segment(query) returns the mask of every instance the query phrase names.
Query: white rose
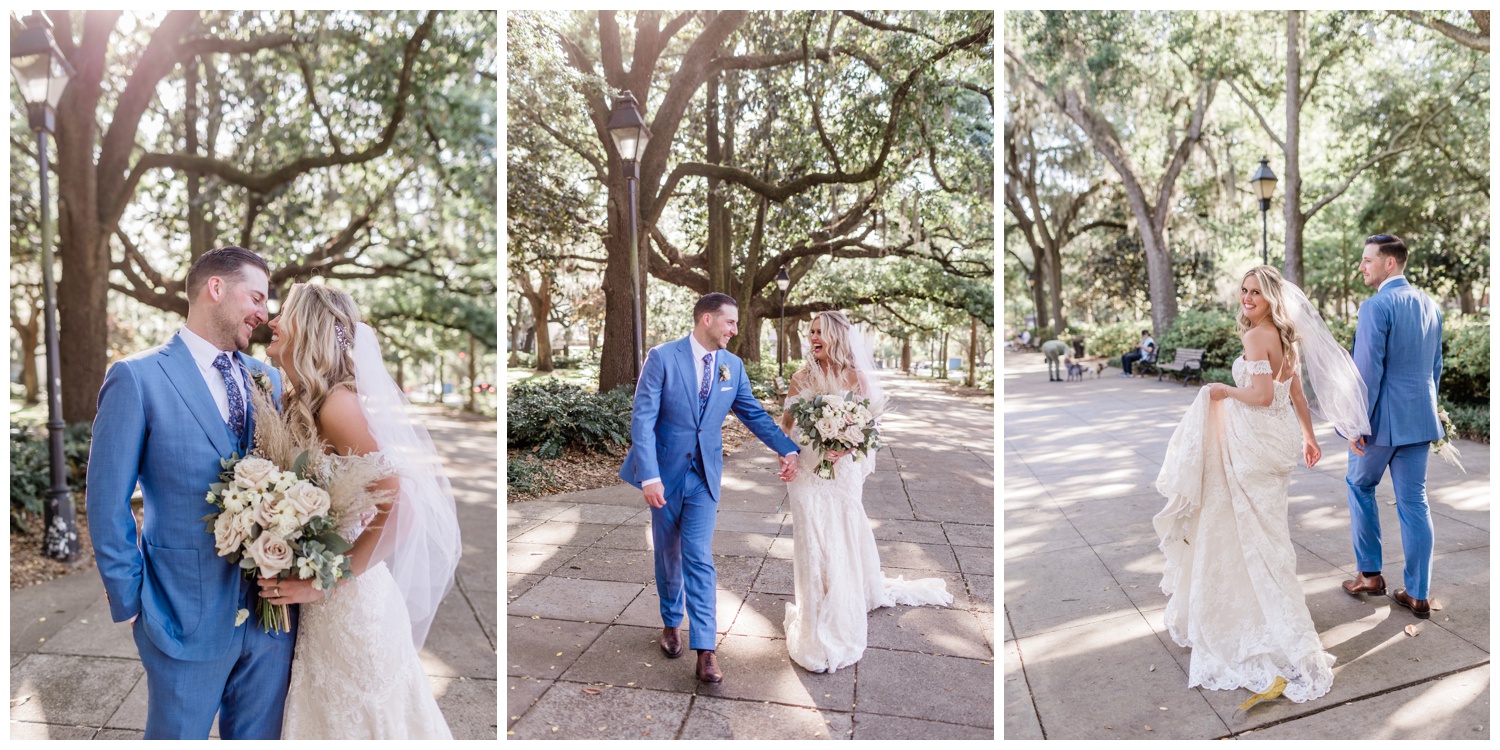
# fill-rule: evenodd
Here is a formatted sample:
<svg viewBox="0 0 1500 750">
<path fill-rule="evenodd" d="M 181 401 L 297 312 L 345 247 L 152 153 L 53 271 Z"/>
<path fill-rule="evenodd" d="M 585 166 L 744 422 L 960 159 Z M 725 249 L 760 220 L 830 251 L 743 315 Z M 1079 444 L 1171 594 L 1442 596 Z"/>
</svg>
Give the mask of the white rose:
<svg viewBox="0 0 1500 750">
<path fill-rule="evenodd" d="M 285 494 L 285 504 L 294 508 L 300 523 L 306 523 L 309 518 L 327 514 L 330 509 L 331 499 L 328 493 L 309 482 L 304 481 L 288 489 Z"/>
<path fill-rule="evenodd" d="M 265 490 L 274 479 L 277 472 L 276 466 L 271 462 L 262 458 L 252 456 L 244 459 L 237 463 L 234 470 L 234 479 L 242 487 L 257 490 Z"/>
<path fill-rule="evenodd" d="M 284 539 L 294 539 L 300 536 L 302 524 L 293 513 L 281 513 L 276 516 L 276 521 L 273 529 L 276 534 Z"/>
<path fill-rule="evenodd" d="M 863 441 L 864 437 L 862 430 L 856 426 L 849 426 L 843 433 L 842 437 L 851 447 L 858 445 Z"/>
<path fill-rule="evenodd" d="M 236 513 L 224 512 L 219 515 L 215 522 L 214 532 L 216 543 L 216 551 L 219 557 L 227 556 L 238 550 L 248 536 L 248 529 L 236 522 L 238 518 Z"/>
<path fill-rule="evenodd" d="M 841 407 L 845 403 L 843 398 L 839 395 L 835 394 L 831 394 L 824 397 L 824 405 L 835 408 Z"/>
<path fill-rule="evenodd" d="M 263 531 L 250 545 L 247 552 L 260 568 L 260 575 L 267 578 L 274 577 L 290 568 L 293 556 L 290 546 L 280 537 L 268 531 Z"/>
<path fill-rule="evenodd" d="M 821 439 L 826 440 L 833 439 L 838 433 L 841 427 L 833 418 L 825 417 L 816 422 L 815 426 Z"/>
<path fill-rule="evenodd" d="M 253 504 L 250 510 L 251 519 L 265 530 L 276 525 L 276 520 L 280 510 L 283 500 L 281 496 L 273 494 L 265 494 L 260 497 L 260 502 Z"/>
</svg>

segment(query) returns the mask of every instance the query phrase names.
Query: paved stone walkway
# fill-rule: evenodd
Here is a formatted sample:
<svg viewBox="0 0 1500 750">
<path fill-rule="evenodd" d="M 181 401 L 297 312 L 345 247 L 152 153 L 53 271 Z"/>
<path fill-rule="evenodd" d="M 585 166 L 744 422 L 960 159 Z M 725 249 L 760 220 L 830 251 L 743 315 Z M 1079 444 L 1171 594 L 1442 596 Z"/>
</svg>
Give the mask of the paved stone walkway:
<svg viewBox="0 0 1500 750">
<path fill-rule="evenodd" d="M 625 484 L 509 505 L 507 644 L 508 739 L 770 739 L 783 738 L 986 739 L 994 737 L 993 480 L 994 412 L 945 394 L 936 383 L 894 376 L 885 379 L 896 410 L 885 419 L 889 441 L 865 487 L 865 502 L 886 574 L 944 578 L 956 599 L 952 609 L 896 607 L 876 610 L 869 616 L 869 647 L 859 664 L 830 675 L 808 673 L 789 661 L 781 623 L 785 603 L 792 599 L 792 521 L 785 507 L 774 454 L 752 438 L 727 458 L 714 544 L 718 581 L 718 656 L 726 681 L 715 687 L 695 680 L 693 651 L 668 661 L 655 643 L 661 627 L 651 554 L 646 547 L 648 512 L 639 492 Z"/>
<path fill-rule="evenodd" d="M 148 686 L 128 625 L 112 623 L 97 569 L 89 568 L 45 583 L 11 592 L 10 618 L 11 739 L 142 739 L 146 716 Z M 497 431 L 494 420 L 475 420 L 423 407 L 423 421 L 440 451 L 455 492 L 464 548 L 453 589 L 441 606 L 420 657 L 455 739 L 497 739 L 496 616 L 498 610 L 496 576 Z"/>
<path fill-rule="evenodd" d="M 1189 650 L 1174 645 L 1161 622 L 1166 600 L 1159 587 L 1164 560 L 1150 520 L 1166 503 L 1153 487 L 1172 432 L 1194 397 L 1197 385 L 1181 388 L 1176 382 L 1118 378 L 1119 370 L 1107 368 L 1102 379 L 1051 383 L 1039 354 L 1010 354 L 1004 364 L 1005 739 L 1133 739 L 1489 739 L 1490 558 L 1489 553 L 1490 455 L 1489 445 L 1460 441 L 1466 475 L 1433 458 L 1427 484 L 1437 540 L 1431 594 L 1445 606 L 1425 623 L 1385 600 L 1363 601 L 1347 596 L 1338 584 L 1354 574 L 1346 497 L 1347 447 L 1326 425 L 1317 431 L 1325 455 L 1314 469 L 1299 467 L 1291 477 L 1289 510 L 1291 532 L 1309 608 L 1325 648 L 1337 658 L 1333 691 L 1305 705 L 1281 700 L 1236 713 L 1249 692 L 1189 689 L 1186 674 Z M 1389 478 L 1379 488 L 1387 577 L 1399 576 L 1403 556 Z M 1407 624 L 1419 625 L 1417 638 L 1402 633 Z"/>
</svg>

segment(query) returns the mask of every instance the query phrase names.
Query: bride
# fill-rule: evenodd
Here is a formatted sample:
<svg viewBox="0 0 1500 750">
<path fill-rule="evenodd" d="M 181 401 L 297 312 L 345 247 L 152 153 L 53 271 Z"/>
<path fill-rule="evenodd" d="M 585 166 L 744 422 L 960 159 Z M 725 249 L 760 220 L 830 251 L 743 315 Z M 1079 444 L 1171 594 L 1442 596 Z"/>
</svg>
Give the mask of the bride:
<svg viewBox="0 0 1500 750">
<path fill-rule="evenodd" d="M 261 595 L 273 604 L 301 604 L 299 631 L 285 706 L 283 739 L 452 739 L 417 656 L 441 600 L 451 586 L 460 550 L 453 495 L 425 429 L 410 421 L 402 393 L 386 372 L 373 330 L 359 321 L 359 312 L 349 294 L 323 285 L 294 284 L 278 317 L 268 323 L 274 336 L 266 354 L 283 370 L 288 387 L 282 417 L 305 434 L 318 436 L 337 456 L 362 456 L 379 452 L 397 472 L 373 487 L 395 491 L 395 500 L 359 526 L 340 532 L 354 544 L 349 553 L 353 576 L 344 580 L 326 597 L 306 580 L 260 579 Z"/>
<path fill-rule="evenodd" d="M 873 534 L 861 502 L 864 479 L 874 468 L 875 455 L 859 461 L 847 451 L 829 451 L 825 457 L 835 462 L 834 479 L 819 478 L 814 466 L 824 457 L 811 450 L 800 453 L 801 468 L 788 487 L 793 526 L 794 602 L 787 604 L 783 623 L 791 659 L 809 671 L 830 673 L 859 661 L 867 643 L 867 613 L 874 608 L 897 605 L 951 604 L 953 600 L 941 578 L 908 581 L 883 577 Z M 871 352 L 843 314 L 824 311 L 813 318 L 809 339 L 811 357 L 792 378 L 781 427 L 795 440 L 790 407 L 796 400 L 815 396 L 853 392 L 871 401 L 872 411 L 878 415 L 884 403 Z"/>
<path fill-rule="evenodd" d="M 1161 586 L 1169 598 L 1164 617 L 1169 634 L 1178 645 L 1192 648 L 1188 685 L 1217 690 L 1247 688 L 1256 693 L 1267 692 L 1279 676 L 1286 681 L 1283 695 L 1296 703 L 1316 699 L 1331 689 L 1333 656 L 1323 650 L 1296 574 L 1296 557 L 1288 526 L 1288 483 L 1299 453 L 1309 468 L 1322 456 L 1311 425 L 1314 413 L 1329 419 L 1342 434 L 1365 435 L 1369 430 L 1363 384 L 1349 355 L 1335 342 L 1302 292 L 1270 266 L 1257 266 L 1242 277 L 1238 325 L 1245 353 L 1232 364 L 1234 387 L 1216 383 L 1203 388 L 1172 436 L 1156 485 L 1169 502 L 1153 521 L 1167 559 Z"/>
</svg>

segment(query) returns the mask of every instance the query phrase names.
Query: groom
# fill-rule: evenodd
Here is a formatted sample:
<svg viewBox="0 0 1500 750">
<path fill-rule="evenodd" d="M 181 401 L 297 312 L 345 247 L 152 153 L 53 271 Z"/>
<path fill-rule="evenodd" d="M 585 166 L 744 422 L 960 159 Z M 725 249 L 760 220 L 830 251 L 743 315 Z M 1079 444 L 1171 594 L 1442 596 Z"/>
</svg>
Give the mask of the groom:
<svg viewBox="0 0 1500 750">
<path fill-rule="evenodd" d="M 240 247 L 223 247 L 205 253 L 190 267 L 186 282 L 189 309 L 186 324 L 165 345 L 116 362 L 108 371 L 100 393 L 87 472 L 87 511 L 93 547 L 114 622 L 129 621 L 147 675 L 148 699 L 145 739 L 207 739 L 216 713 L 222 739 L 279 739 L 295 633 L 265 633 L 253 616 L 237 625 L 237 610 L 253 610 L 258 589 L 215 551 L 215 539 L 200 518 L 213 509 L 204 498 L 221 471 L 221 459 L 248 453 L 255 423 L 247 390 L 255 373 L 269 377 L 279 402 L 279 373 L 244 355 L 254 329 L 267 321 L 268 264 L 256 254 Z M 138 483 L 143 495 L 144 522 L 138 534 L 130 500 Z"/>
<path fill-rule="evenodd" d="M 1351 454 L 1346 478 L 1354 548 L 1359 571 L 1354 580 L 1342 583 L 1349 594 L 1385 594 L 1379 511 L 1374 492 L 1388 466 L 1394 487 L 1405 559 L 1404 578 L 1406 588 L 1393 591 L 1391 597 L 1421 620 L 1430 618 L 1429 591 L 1434 531 L 1425 490 L 1425 477 L 1430 444 L 1445 434 L 1438 417 L 1437 389 L 1442 367 L 1442 315 L 1433 300 L 1410 285 L 1403 276 L 1408 251 L 1401 239 L 1388 233 L 1367 238 L 1359 268 L 1366 284 L 1378 290 L 1359 310 L 1353 357 L 1367 388 L 1371 434 L 1350 439 Z"/>
<path fill-rule="evenodd" d="M 790 482 L 796 473 L 798 448 L 769 417 L 754 396 L 740 359 L 724 349 L 737 331 L 737 302 L 726 294 L 713 293 L 700 298 L 693 310 L 695 325 L 688 337 L 652 349 L 643 365 L 632 406 L 631 447 L 618 476 L 641 490 L 651 510 L 655 571 L 664 629 L 658 644 L 670 659 L 682 655 L 679 629 L 685 610 L 692 623 L 689 646 L 698 651 L 697 678 L 703 682 L 720 683 L 723 677 L 714 657 L 716 626 L 716 574 L 711 549 L 723 467 L 722 424 L 731 409 L 759 439 L 782 456 L 780 479 Z"/>
</svg>

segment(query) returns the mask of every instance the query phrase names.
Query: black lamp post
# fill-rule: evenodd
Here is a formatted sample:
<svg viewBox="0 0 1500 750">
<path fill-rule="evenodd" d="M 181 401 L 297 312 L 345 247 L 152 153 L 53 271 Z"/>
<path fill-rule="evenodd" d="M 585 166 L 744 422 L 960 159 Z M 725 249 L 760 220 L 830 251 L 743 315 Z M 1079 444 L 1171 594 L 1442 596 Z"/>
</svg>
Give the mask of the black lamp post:
<svg viewBox="0 0 1500 750">
<path fill-rule="evenodd" d="M 784 377 L 784 370 L 786 349 L 785 340 L 785 304 L 790 282 L 790 278 L 784 265 L 780 269 L 776 278 L 776 285 L 780 291 L 781 303 L 781 310 L 778 335 L 778 369 L 779 377 Z"/>
<path fill-rule="evenodd" d="M 1250 181 L 1254 191 L 1259 200 L 1263 218 L 1263 265 L 1269 265 L 1268 256 L 1267 222 L 1266 215 L 1277 180 L 1275 175 L 1268 166 L 1268 159 L 1264 157 L 1260 161 L 1260 166 Z"/>
<path fill-rule="evenodd" d="M 633 381 L 638 381 L 641 365 L 644 359 L 643 344 L 638 243 L 638 218 L 637 195 L 640 172 L 639 163 L 650 139 L 651 134 L 637 107 L 637 101 L 628 89 L 618 94 L 607 128 L 622 162 L 622 168 L 628 185 L 629 209 L 631 294 L 633 310 Z"/>
<path fill-rule="evenodd" d="M 55 133 L 56 107 L 74 70 L 53 39 L 49 22 L 41 12 L 35 10 L 24 20 L 24 27 L 12 34 L 10 59 L 13 76 L 27 105 L 28 125 L 35 132 L 40 185 L 40 217 L 44 302 L 44 335 L 46 344 L 49 446 L 51 481 L 44 505 L 44 555 L 64 562 L 76 560 L 80 552 L 75 508 L 67 480 L 64 447 L 65 426 L 60 399 L 59 348 L 56 321 L 56 296 L 53 267 L 47 146 L 47 133 Z"/>
</svg>

